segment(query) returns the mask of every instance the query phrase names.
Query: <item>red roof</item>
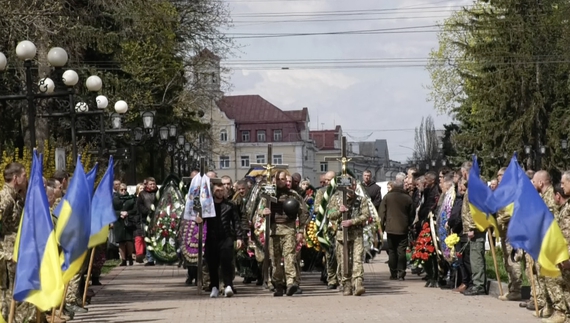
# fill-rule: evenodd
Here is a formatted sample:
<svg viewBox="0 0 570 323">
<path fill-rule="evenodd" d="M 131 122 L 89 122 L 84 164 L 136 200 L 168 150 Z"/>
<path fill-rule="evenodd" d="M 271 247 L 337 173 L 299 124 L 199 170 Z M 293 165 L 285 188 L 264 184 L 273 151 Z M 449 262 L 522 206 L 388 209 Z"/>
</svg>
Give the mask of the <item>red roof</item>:
<svg viewBox="0 0 570 323">
<path fill-rule="evenodd" d="M 289 111 L 283 111 L 274 105 L 258 95 L 239 95 L 237 96 L 224 96 L 221 100 L 217 102 L 218 107 L 227 115 L 227 117 L 236 121 L 236 123 L 276 123 L 298 121 L 298 117 L 305 113 L 309 113 L 303 110 Z"/>
<path fill-rule="evenodd" d="M 315 143 L 315 147 L 321 150 L 334 150 L 340 148 L 335 147 L 335 141 L 339 140 L 340 135 L 342 131 L 340 126 L 336 126 L 335 130 L 314 130 L 309 132 L 310 139 L 312 139 Z"/>
</svg>

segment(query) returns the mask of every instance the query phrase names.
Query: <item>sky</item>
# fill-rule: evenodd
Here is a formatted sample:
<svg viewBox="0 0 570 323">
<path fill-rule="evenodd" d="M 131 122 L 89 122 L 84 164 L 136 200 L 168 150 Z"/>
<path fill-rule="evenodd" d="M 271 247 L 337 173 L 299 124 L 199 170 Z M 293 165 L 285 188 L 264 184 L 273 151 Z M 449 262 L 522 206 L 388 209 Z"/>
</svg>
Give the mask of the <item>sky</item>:
<svg viewBox="0 0 570 323">
<path fill-rule="evenodd" d="M 227 31 L 239 47 L 235 56 L 222 63 L 230 68 L 228 95 L 258 94 L 282 110 L 296 110 L 305 107 L 309 109 L 311 130 L 322 129 L 334 129 L 335 125 L 341 125 L 348 141 L 372 141 L 386 138 L 391 159 L 404 162 L 413 154 L 415 128 L 419 126 L 423 117 L 433 116 L 437 129 L 452 121 L 449 116 L 437 114 L 432 103 L 427 101 L 431 81 L 425 66 L 430 51 L 438 46 L 436 25 L 464 5 L 469 5 L 472 1 L 408 0 L 224 0 L 230 7 L 234 25 Z"/>
</svg>

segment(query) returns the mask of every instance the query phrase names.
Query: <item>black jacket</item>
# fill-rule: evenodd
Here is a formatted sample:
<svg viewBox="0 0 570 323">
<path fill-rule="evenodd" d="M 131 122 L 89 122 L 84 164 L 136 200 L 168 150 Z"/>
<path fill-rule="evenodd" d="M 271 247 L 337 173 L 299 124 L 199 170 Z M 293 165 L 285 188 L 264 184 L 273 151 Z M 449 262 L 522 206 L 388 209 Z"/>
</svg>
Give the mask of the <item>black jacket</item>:
<svg viewBox="0 0 570 323">
<path fill-rule="evenodd" d="M 156 191 L 150 192 L 144 190 L 139 193 L 137 200 L 137 209 L 140 215 L 143 222 L 147 224 L 147 217 L 150 216 L 152 221 L 153 213 L 152 215 L 151 205 L 155 204 L 156 200 Z"/>
<path fill-rule="evenodd" d="M 402 235 L 407 234 L 410 227 L 415 217 L 415 208 L 412 199 L 405 190 L 399 188 L 395 188 L 388 192 L 382 201 L 380 207 L 379 214 L 385 233 Z"/>
<path fill-rule="evenodd" d="M 459 236 L 463 235 L 462 214 L 461 214 L 463 203 L 463 195 L 457 195 L 454 202 L 451 212 L 451 214 L 448 220 L 447 224 L 453 233 L 455 233 Z"/>
<path fill-rule="evenodd" d="M 238 209 L 236 205 L 230 201 L 225 198 L 221 203 L 220 215 L 216 214 L 216 217 L 220 216 L 222 228 L 226 236 L 226 237 L 230 237 L 235 240 L 240 239 L 245 242 L 247 241 L 247 233 L 242 227 L 242 226 Z M 206 218 L 206 223 L 214 218 Z"/>
<path fill-rule="evenodd" d="M 430 212 L 434 212 L 437 206 L 439 198 L 439 187 L 435 184 L 430 188 L 425 188 L 423 192 L 424 196 L 424 201 L 419 210 L 418 215 L 419 221 L 424 221 L 427 219 Z"/>
<path fill-rule="evenodd" d="M 372 182 L 368 185 L 364 183 L 363 184 L 363 185 L 367 193 L 376 209 L 378 210 L 381 204 L 382 200 L 381 187 L 376 184 L 376 183 Z"/>
</svg>

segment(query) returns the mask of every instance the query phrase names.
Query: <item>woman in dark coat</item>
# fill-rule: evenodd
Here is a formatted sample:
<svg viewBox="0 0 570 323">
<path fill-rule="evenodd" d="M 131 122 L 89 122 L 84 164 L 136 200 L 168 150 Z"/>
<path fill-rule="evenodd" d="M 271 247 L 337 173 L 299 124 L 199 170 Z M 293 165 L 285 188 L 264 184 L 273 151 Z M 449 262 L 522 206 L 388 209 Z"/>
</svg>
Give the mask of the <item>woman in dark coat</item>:
<svg viewBox="0 0 570 323">
<path fill-rule="evenodd" d="M 120 266 L 126 266 L 128 261 L 129 265 L 133 265 L 134 239 L 134 232 L 136 229 L 136 224 L 139 223 L 139 217 L 136 206 L 136 197 L 127 193 L 127 184 L 121 183 L 119 193 L 114 196 L 113 203 L 114 208 L 117 218 L 113 228 L 116 241 L 119 243 L 119 251 L 122 262 Z"/>
</svg>

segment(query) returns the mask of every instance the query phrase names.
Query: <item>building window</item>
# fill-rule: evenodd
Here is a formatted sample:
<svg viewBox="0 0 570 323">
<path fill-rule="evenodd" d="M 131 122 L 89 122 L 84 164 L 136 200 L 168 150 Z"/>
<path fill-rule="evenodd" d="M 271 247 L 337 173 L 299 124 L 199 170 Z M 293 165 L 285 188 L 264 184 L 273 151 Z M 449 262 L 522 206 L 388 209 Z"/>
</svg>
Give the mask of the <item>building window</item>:
<svg viewBox="0 0 570 323">
<path fill-rule="evenodd" d="M 216 73 L 212 72 L 211 75 L 211 79 L 213 84 L 216 84 L 217 82 L 217 80 Z"/>
<path fill-rule="evenodd" d="M 241 156 L 241 166 L 242 168 L 246 168 L 250 166 L 250 161 L 249 156 Z"/>
<path fill-rule="evenodd" d="M 229 156 L 220 156 L 220 169 L 225 169 L 230 168 L 230 160 Z"/>
<path fill-rule="evenodd" d="M 223 142 L 227 142 L 228 140 L 228 135 L 226 130 L 224 129 L 223 128 L 220 132 L 220 140 Z"/>
<path fill-rule="evenodd" d="M 260 155 L 256 155 L 256 163 L 260 164 L 264 164 L 266 163 L 265 159 L 265 155 L 263 154 L 258 154 Z"/>
<path fill-rule="evenodd" d="M 273 141 L 277 142 L 281 142 L 282 140 L 282 130 L 274 130 L 273 133 Z"/>
<path fill-rule="evenodd" d="M 258 130 L 257 133 L 257 142 L 265 142 L 266 140 L 266 135 L 265 130 Z"/>
<path fill-rule="evenodd" d="M 241 132 L 242 136 L 242 142 L 250 142 L 250 132 L 248 131 L 243 131 Z"/>
<path fill-rule="evenodd" d="M 283 164 L 283 157 L 280 153 L 279 155 L 273 155 L 273 163 L 274 165 Z"/>
<path fill-rule="evenodd" d="M 328 162 L 321 162 L 320 165 L 320 171 L 323 172 L 328 172 Z"/>
</svg>

